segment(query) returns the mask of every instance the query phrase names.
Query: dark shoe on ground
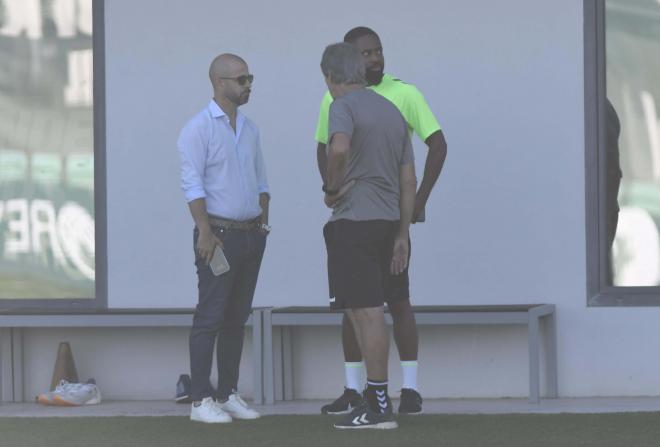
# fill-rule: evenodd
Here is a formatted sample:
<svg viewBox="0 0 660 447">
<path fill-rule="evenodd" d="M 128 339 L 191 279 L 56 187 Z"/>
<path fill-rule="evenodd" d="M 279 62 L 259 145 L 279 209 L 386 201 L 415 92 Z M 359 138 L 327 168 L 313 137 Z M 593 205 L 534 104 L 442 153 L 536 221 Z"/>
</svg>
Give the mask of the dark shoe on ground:
<svg viewBox="0 0 660 447">
<path fill-rule="evenodd" d="M 348 388 L 344 388 L 344 392 L 341 396 L 331 403 L 323 406 L 321 409 L 322 414 L 336 415 L 349 413 L 354 409 L 362 404 L 363 400 L 361 394 L 356 391 L 356 390 Z"/>
<path fill-rule="evenodd" d="M 393 429 L 398 427 L 398 425 L 394 418 L 391 408 L 385 413 L 378 413 L 374 411 L 365 402 L 343 418 L 340 422 L 334 424 L 334 427 L 338 429 Z"/>
<path fill-rule="evenodd" d="M 192 403 L 192 400 L 190 399 L 191 379 L 188 374 L 181 374 L 177 383 L 176 388 L 175 403 Z"/>
<path fill-rule="evenodd" d="M 422 414 L 422 403 L 423 401 L 421 396 L 415 389 L 404 388 L 401 390 L 400 403 L 398 410 L 398 414 Z"/>
</svg>

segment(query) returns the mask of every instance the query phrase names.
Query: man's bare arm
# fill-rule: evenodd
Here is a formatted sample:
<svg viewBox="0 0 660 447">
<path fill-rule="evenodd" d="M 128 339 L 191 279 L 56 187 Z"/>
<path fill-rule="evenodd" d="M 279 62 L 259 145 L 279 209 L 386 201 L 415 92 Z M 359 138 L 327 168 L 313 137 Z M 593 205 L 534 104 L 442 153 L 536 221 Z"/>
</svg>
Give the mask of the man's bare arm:
<svg viewBox="0 0 660 447">
<path fill-rule="evenodd" d="M 199 255 L 204 258 L 207 264 L 209 263 L 215 249 L 215 245 L 220 245 L 222 248 L 222 242 L 212 233 L 207 212 L 206 203 L 204 198 L 199 198 L 188 203 L 191 214 L 199 231 L 199 234 L 196 246 Z"/>
<path fill-rule="evenodd" d="M 447 144 L 441 129 L 428 136 L 425 142 L 428 147 L 428 151 L 426 159 L 423 177 L 416 195 L 412 223 L 416 222 L 420 214 L 425 207 L 432 189 L 436 182 L 442 170 L 447 154 Z"/>
<path fill-rule="evenodd" d="M 415 194 L 417 183 L 414 165 L 413 162 L 400 167 L 400 225 L 395 239 L 391 264 L 391 273 L 397 275 L 402 273 L 407 266 L 409 249 L 409 241 L 408 237 L 413 211 L 415 200 Z"/>
<path fill-rule="evenodd" d="M 317 159 L 318 167 L 322 180 L 323 184 L 326 184 L 327 163 L 326 144 L 319 142 L 317 146 Z"/>
<path fill-rule="evenodd" d="M 330 142 L 330 147 L 327 158 L 327 168 L 325 180 L 325 185 L 328 190 L 339 191 L 345 176 L 345 172 L 349 155 L 351 139 L 345 134 L 341 133 L 337 133 L 332 136 L 332 140 Z"/>
</svg>

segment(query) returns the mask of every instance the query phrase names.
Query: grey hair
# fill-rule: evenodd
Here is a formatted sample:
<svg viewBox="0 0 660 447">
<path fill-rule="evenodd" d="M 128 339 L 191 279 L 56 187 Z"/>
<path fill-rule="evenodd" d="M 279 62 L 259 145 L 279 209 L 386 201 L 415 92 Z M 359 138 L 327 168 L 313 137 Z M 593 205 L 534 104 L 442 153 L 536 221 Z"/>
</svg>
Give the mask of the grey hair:
<svg viewBox="0 0 660 447">
<path fill-rule="evenodd" d="M 336 84 L 366 84 L 365 73 L 365 64 L 364 59 L 357 48 L 353 44 L 343 43 L 337 43 L 327 46 L 322 56 L 321 67 L 323 74 Z"/>
</svg>

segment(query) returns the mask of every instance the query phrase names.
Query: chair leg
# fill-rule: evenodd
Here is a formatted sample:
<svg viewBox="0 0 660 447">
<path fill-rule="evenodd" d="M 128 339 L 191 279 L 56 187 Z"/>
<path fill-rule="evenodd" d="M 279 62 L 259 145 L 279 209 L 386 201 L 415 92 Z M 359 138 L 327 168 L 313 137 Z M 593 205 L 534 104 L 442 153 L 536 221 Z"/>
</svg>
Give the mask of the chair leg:
<svg viewBox="0 0 660 447">
<path fill-rule="evenodd" d="M 264 345 L 264 392 L 266 404 L 274 404 L 274 376 L 273 353 L 273 335 L 272 326 L 271 309 L 264 309 L 262 316 Z"/>
<path fill-rule="evenodd" d="M 546 367 L 547 395 L 551 398 L 558 398 L 558 384 L 557 361 L 557 350 L 556 327 L 556 317 L 554 311 L 544 317 L 545 346 L 546 354 Z"/>
<path fill-rule="evenodd" d="M 264 371 L 263 364 L 263 355 L 262 324 L 262 310 L 258 309 L 254 309 L 252 313 L 252 332 L 253 354 L 253 361 L 254 365 L 253 372 L 254 376 L 253 383 L 254 389 L 253 396 L 253 402 L 258 405 L 262 404 L 264 399 L 263 390 Z"/>
<path fill-rule="evenodd" d="M 282 327 L 282 352 L 283 374 L 283 388 L 284 386 L 283 400 L 294 400 L 293 385 L 293 359 L 292 336 L 291 334 L 292 330 L 290 327 Z"/>
<path fill-rule="evenodd" d="M 540 341 L 539 326 L 539 317 L 535 315 L 530 314 L 529 318 L 528 329 L 529 357 L 529 399 L 530 403 L 540 403 L 540 387 L 539 348 Z"/>
</svg>

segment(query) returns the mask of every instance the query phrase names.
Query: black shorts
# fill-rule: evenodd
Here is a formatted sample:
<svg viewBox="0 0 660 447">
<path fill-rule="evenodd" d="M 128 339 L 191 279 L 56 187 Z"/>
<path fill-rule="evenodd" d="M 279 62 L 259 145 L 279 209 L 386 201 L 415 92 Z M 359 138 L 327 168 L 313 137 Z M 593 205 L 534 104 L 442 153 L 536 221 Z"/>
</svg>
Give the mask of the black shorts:
<svg viewBox="0 0 660 447">
<path fill-rule="evenodd" d="M 323 231 L 327 251 L 330 306 L 333 309 L 360 308 L 378 307 L 390 302 L 405 300 L 409 299 L 409 289 L 408 266 L 401 275 L 391 275 L 390 269 L 394 240 L 399 226 L 399 222 L 380 220 L 362 221 L 338 220 L 325 224 Z"/>
</svg>

